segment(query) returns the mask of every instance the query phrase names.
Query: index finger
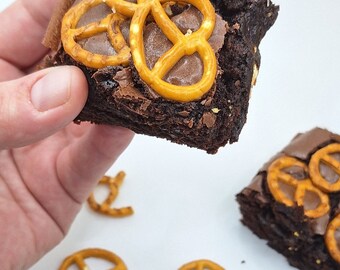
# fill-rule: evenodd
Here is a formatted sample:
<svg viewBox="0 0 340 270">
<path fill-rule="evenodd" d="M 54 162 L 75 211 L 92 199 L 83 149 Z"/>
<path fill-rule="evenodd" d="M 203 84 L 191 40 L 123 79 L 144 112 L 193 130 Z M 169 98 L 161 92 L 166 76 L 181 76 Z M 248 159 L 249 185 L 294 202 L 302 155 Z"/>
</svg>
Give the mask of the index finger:
<svg viewBox="0 0 340 270">
<path fill-rule="evenodd" d="M 31 66 L 42 58 L 48 51 L 41 43 L 45 33 L 48 24 L 54 9 L 58 1 L 54 0 L 18 0 L 15 2 L 1 13 L 0 14 L 0 58 L 16 66 L 21 69 L 25 69 Z"/>
</svg>

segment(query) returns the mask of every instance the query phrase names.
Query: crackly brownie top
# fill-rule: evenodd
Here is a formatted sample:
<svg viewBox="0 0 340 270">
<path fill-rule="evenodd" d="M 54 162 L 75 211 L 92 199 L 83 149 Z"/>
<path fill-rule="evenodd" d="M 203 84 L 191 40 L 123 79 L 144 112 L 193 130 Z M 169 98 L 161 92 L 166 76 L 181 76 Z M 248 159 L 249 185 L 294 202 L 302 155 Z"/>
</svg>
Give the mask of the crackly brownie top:
<svg viewBox="0 0 340 270">
<path fill-rule="evenodd" d="M 194 0 L 182 1 L 166 1 L 162 4 L 157 0 L 145 2 L 106 0 L 89 1 L 85 0 L 77 0 L 72 7 L 65 15 L 62 21 L 61 37 L 64 49 L 72 58 L 91 68 L 103 68 L 107 66 L 123 66 L 127 68 L 132 64 L 144 82 L 158 95 L 171 100 L 185 102 L 199 99 L 205 94 L 212 89 L 217 75 L 218 67 L 216 54 L 223 46 L 228 25 L 215 11 L 209 0 L 198 1 Z"/>
<path fill-rule="evenodd" d="M 257 175 L 246 189 L 255 191 L 263 196 L 262 200 L 266 201 L 266 192 L 270 193 L 274 200 L 289 207 L 303 207 L 305 216 L 310 223 L 311 227 L 315 234 L 324 235 L 327 247 L 334 260 L 340 263 L 340 156 L 340 136 L 323 129 L 317 128 L 303 134 L 298 134 L 285 148 L 262 167 Z"/>
</svg>

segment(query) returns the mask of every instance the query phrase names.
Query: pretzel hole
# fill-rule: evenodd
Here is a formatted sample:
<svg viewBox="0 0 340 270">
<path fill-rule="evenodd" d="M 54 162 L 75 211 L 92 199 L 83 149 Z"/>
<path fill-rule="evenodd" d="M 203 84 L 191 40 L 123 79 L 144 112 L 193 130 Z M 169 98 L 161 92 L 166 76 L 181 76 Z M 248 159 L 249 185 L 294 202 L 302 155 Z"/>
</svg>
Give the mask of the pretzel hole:
<svg viewBox="0 0 340 270">
<path fill-rule="evenodd" d="M 87 25 L 94 22 L 99 22 L 107 16 L 112 13 L 112 11 L 110 7 L 103 3 L 91 8 L 82 16 L 78 22 L 76 27 L 79 28 Z M 76 4 L 82 1 L 83 0 L 79 0 L 74 3 Z"/>
<path fill-rule="evenodd" d="M 122 22 L 120 28 L 122 34 L 128 46 L 130 46 L 129 43 L 129 35 L 130 29 L 131 19 L 128 19 L 128 18 Z"/>
<path fill-rule="evenodd" d="M 288 174 L 293 176 L 295 179 L 299 180 L 303 180 L 308 178 L 308 176 L 303 167 L 297 166 L 292 166 L 282 169 L 282 171 Z"/>
<path fill-rule="evenodd" d="M 170 84 L 183 86 L 195 84 L 201 80 L 203 73 L 203 64 L 201 59 L 198 53 L 194 53 L 193 55 L 189 56 L 185 56 L 180 59 L 171 70 L 167 73 L 163 79 Z M 197 68 L 191 68 L 195 66 Z"/>
<path fill-rule="evenodd" d="M 171 2 L 167 2 L 162 5 L 166 13 L 169 17 L 172 17 L 177 15 L 183 12 L 190 7 L 190 5 L 184 2 L 179 2 L 169 1 Z"/>
<path fill-rule="evenodd" d="M 322 177 L 331 184 L 333 184 L 340 180 L 339 179 L 340 176 L 338 172 L 331 166 L 327 164 L 326 163 L 325 161 L 321 159 L 321 161 L 319 165 L 319 170 Z M 336 160 L 340 162 L 340 153 L 332 153 L 334 154 L 330 154 L 329 156 Z"/>
<path fill-rule="evenodd" d="M 152 22 L 151 22 L 144 27 L 143 37 L 144 43 L 144 49 L 147 67 L 151 70 L 154 66 L 160 57 L 169 50 L 170 50 L 173 45 L 172 43 L 157 25 L 156 23 Z"/>
<path fill-rule="evenodd" d="M 294 197 L 296 190 L 296 188 L 295 187 L 284 182 L 280 180 L 278 180 L 278 183 L 279 189 L 285 196 L 285 197 L 291 201 L 293 201 L 295 200 Z"/>
<path fill-rule="evenodd" d="M 102 270 L 115 269 L 113 268 L 117 265 L 114 263 L 104 259 L 100 258 L 90 257 L 91 258 L 87 258 L 84 260 L 87 265 L 89 270 L 92 269 L 98 270 Z M 74 268 L 78 270 L 80 269 Z M 68 270 L 70 270 L 69 268 Z"/>
<path fill-rule="evenodd" d="M 184 11 L 177 15 L 171 18 L 171 19 L 176 25 L 183 34 L 188 34 L 196 32 L 200 27 L 202 23 L 203 19 L 203 15 L 201 13 L 196 7 L 189 5 L 188 5 L 186 9 Z"/>
<path fill-rule="evenodd" d="M 320 197 L 315 193 L 307 190 L 306 191 L 304 195 L 303 204 L 304 210 L 312 210 L 317 208 L 321 203 Z"/>
<path fill-rule="evenodd" d="M 99 204 L 103 204 L 103 203 L 109 196 L 111 191 L 110 190 L 108 185 L 106 184 L 98 184 L 95 188 L 93 192 L 93 194 L 95 201 Z"/>
<path fill-rule="evenodd" d="M 83 49 L 92 53 L 97 54 L 109 56 L 117 54 L 110 42 L 107 33 L 102 33 L 94 36 L 77 41 L 77 42 Z"/>
</svg>

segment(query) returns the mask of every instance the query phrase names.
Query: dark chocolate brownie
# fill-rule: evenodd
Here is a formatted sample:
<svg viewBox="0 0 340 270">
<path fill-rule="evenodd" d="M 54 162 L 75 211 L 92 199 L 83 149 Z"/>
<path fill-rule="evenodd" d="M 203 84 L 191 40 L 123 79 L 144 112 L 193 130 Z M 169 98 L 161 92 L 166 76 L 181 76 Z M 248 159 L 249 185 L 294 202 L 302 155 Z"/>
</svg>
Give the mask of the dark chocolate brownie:
<svg viewBox="0 0 340 270">
<path fill-rule="evenodd" d="M 284 255 L 292 266 L 296 267 L 301 270 L 340 270 L 340 262 L 335 259 L 330 253 L 326 243 L 326 234 L 329 223 L 337 217 L 339 218 L 340 208 L 340 191 L 330 193 L 325 191 L 324 193 L 329 199 L 329 209 L 326 213 L 319 217 L 314 218 L 306 216 L 306 209 L 314 209 L 320 200 L 314 196 L 308 198 L 304 197 L 304 206 L 298 206 L 296 202 L 291 207 L 279 202 L 274 197 L 269 186 L 269 176 L 272 163 L 285 157 L 294 158 L 308 167 L 311 162 L 310 160 L 314 153 L 334 143 L 340 144 L 340 137 L 324 129 L 316 128 L 303 134 L 299 134 L 293 139 L 289 145 L 276 155 L 262 167 L 254 178 L 250 185 L 243 189 L 237 196 L 237 200 L 239 204 L 242 215 L 242 223 L 255 233 L 260 238 L 267 240 L 268 245 Z M 339 180 L 339 175 L 336 168 L 320 162 L 317 165 L 323 178 L 329 182 L 334 183 Z M 311 178 L 310 169 L 305 170 L 298 166 L 292 166 L 284 169 L 285 173 L 298 180 L 302 180 L 307 178 Z M 340 252 L 340 229 L 339 227 L 333 237 L 336 239 L 338 252 Z M 297 189 L 289 191 L 282 185 L 280 187 L 287 197 L 291 196 Z M 340 152 L 332 152 L 330 155 L 339 163 Z"/>
<path fill-rule="evenodd" d="M 259 43 L 267 31 L 274 23 L 278 14 L 278 7 L 267 0 L 212 0 L 217 16 L 215 30 L 209 41 L 214 50 L 218 63 L 218 71 L 213 86 L 208 93 L 198 100 L 187 102 L 177 102 L 166 99 L 158 95 L 139 78 L 132 61 L 129 66 L 125 67 L 120 66 L 97 69 L 89 68 L 71 58 L 60 44 L 58 50 L 51 58 L 46 61 L 47 65 L 75 65 L 81 68 L 86 75 L 90 88 L 89 96 L 85 107 L 76 119 L 76 122 L 89 121 L 98 124 L 120 125 L 128 128 L 138 133 L 165 138 L 173 142 L 205 150 L 209 153 L 216 153 L 218 148 L 228 143 L 236 142 L 246 119 L 251 89 L 255 83 L 260 63 Z M 174 84 L 185 85 L 195 83 L 202 73 L 202 64 L 199 58 L 194 54 L 175 66 L 168 74 L 166 80 Z M 144 29 L 144 42 L 148 65 L 152 66 L 159 56 L 157 52 L 172 45 L 151 19 Z M 183 33 L 200 26 L 201 14 L 194 8 L 189 6 L 185 7 L 177 6 L 172 7 L 172 19 Z M 110 46 L 106 35 L 101 35 L 95 39 L 81 40 L 83 48 L 103 54 L 110 54 Z M 60 19 L 54 19 L 49 29 L 46 40 L 53 40 Z M 102 7 L 93 13 L 103 12 L 103 18 L 109 11 Z M 90 14 L 85 14 L 83 21 L 91 21 Z M 49 42 L 49 47 L 58 47 Z M 66 0 L 68 7 L 70 1 Z M 182 67 L 183 62 L 188 62 Z"/>
</svg>

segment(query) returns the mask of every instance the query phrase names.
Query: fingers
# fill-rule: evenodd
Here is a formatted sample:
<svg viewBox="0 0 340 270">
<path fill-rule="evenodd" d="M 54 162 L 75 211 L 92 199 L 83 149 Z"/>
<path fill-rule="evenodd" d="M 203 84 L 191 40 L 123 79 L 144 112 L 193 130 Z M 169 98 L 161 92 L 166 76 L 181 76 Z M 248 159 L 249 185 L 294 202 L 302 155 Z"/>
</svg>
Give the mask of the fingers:
<svg viewBox="0 0 340 270">
<path fill-rule="evenodd" d="M 129 144 L 133 137 L 133 132 L 127 129 L 120 127 L 98 126 L 93 126 L 92 130 L 87 134 L 82 137 L 72 145 L 62 151 L 57 161 L 57 169 L 58 177 L 63 187 L 74 200 L 81 203 L 87 198 L 99 180 L 112 165 L 112 163 L 116 160 Z"/>
<path fill-rule="evenodd" d="M 87 84 L 86 79 L 83 74 L 78 68 L 72 67 L 57 67 L 43 70 L 17 80 L 0 83 L 0 149 L 6 149 L 19 147 L 33 143 L 42 139 L 54 133 L 68 124 L 76 117 L 83 107 L 87 98 Z"/>
<path fill-rule="evenodd" d="M 0 13 L 0 58 L 23 69 L 24 69 L 32 65 L 42 58 L 44 54 L 46 54 L 47 50 L 41 43 L 54 8 L 58 1 L 52 0 L 18 0 L 4 11 Z"/>
</svg>

